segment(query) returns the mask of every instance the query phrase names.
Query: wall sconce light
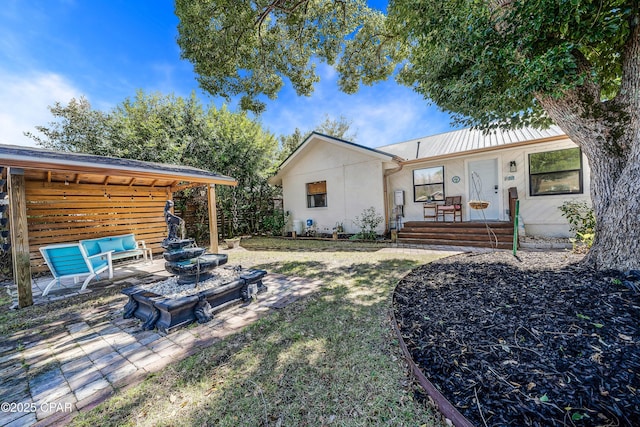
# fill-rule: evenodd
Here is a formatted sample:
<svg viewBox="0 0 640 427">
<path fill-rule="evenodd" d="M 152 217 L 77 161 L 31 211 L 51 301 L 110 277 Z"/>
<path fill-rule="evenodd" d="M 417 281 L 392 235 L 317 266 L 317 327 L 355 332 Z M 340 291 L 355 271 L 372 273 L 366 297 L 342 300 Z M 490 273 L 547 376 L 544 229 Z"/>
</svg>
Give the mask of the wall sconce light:
<svg viewBox="0 0 640 427">
<path fill-rule="evenodd" d="M 517 168 L 516 161 L 510 161 L 509 168 L 510 166 L 510 172 L 517 172 Z"/>
</svg>

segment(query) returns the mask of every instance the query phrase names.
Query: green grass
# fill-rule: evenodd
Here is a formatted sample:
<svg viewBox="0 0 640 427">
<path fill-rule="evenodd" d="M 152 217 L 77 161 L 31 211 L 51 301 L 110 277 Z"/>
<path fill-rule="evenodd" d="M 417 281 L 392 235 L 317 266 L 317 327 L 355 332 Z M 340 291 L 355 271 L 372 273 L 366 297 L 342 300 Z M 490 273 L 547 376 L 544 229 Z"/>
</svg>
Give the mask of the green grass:
<svg viewBox="0 0 640 427">
<path fill-rule="evenodd" d="M 387 241 L 353 241 L 341 239 L 342 240 L 323 240 L 303 238 L 295 239 L 274 237 L 253 237 L 248 239 L 244 238 L 241 241 L 241 246 L 246 249 L 253 250 L 276 251 L 312 251 L 331 252 L 376 251 L 389 245 Z"/>
<path fill-rule="evenodd" d="M 351 251 L 330 249 L 336 242 L 287 241 L 288 250 L 253 250 L 230 253 L 229 263 L 266 269 L 271 272 L 322 280 L 323 285 L 317 292 L 263 318 L 236 334 L 180 362 L 171 365 L 137 385 L 120 392 L 90 412 L 79 414 L 71 424 L 78 426 L 202 426 L 441 426 L 439 418 L 431 408 L 413 399 L 413 387 L 390 325 L 391 293 L 400 278 L 419 265 L 434 260 L 435 256 L 380 253 L 369 250 Z M 243 241 L 242 246 L 262 247 L 281 239 L 251 239 L 252 246 Z"/>
</svg>

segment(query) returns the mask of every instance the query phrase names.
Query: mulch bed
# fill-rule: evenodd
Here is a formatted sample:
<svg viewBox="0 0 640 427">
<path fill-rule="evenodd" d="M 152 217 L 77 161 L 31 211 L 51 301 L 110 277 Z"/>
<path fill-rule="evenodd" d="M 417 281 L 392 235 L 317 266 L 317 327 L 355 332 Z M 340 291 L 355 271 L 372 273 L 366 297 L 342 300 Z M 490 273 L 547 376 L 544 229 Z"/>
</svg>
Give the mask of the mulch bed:
<svg viewBox="0 0 640 427">
<path fill-rule="evenodd" d="M 517 258 L 507 251 L 483 254 L 463 254 L 416 268 L 398 284 L 394 297 L 394 309 L 398 325 L 414 361 L 427 377 L 468 420 L 479 426 L 640 426 L 640 294 L 637 290 L 639 277 L 625 275 L 616 271 L 600 272 L 585 268 L 580 262 L 583 256 L 562 252 L 519 252 Z"/>
</svg>

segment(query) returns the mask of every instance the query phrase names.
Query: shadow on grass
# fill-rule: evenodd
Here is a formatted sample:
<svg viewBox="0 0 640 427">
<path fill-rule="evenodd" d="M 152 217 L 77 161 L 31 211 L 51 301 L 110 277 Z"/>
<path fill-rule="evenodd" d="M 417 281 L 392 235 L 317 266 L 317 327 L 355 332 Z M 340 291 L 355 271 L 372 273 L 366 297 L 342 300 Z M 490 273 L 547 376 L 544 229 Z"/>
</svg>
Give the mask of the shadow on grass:
<svg viewBox="0 0 640 427">
<path fill-rule="evenodd" d="M 413 401 L 402 383 L 405 377 L 404 366 L 396 360 L 397 344 L 391 334 L 387 320 L 392 290 L 405 273 L 418 264 L 416 260 L 391 259 L 334 266 L 319 261 L 305 262 L 289 261 L 259 266 L 281 274 L 323 279 L 324 285 L 319 292 L 291 304 L 254 323 L 242 331 L 180 362 L 170 366 L 142 384 L 118 395 L 88 414 L 82 414 L 74 421 L 74 425 L 215 425 L 219 426 L 316 425 L 437 425 L 434 416 L 421 404 Z"/>
</svg>

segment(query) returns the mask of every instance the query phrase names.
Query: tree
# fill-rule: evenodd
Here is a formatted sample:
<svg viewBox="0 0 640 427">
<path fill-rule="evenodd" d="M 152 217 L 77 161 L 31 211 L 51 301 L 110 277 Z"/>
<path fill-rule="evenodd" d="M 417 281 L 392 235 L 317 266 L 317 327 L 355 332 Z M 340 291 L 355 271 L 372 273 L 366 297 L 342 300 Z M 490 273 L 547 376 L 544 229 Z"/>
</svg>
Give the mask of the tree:
<svg viewBox="0 0 640 427">
<path fill-rule="evenodd" d="M 35 126 L 43 136 L 30 133 L 25 133 L 44 148 L 62 151 L 78 152 L 164 163 L 180 163 L 184 145 L 190 141 L 201 139 L 206 124 L 204 110 L 193 93 L 188 99 L 172 95 L 150 94 L 138 91 L 133 99 L 128 98 L 107 113 L 93 109 L 85 98 L 72 99 L 66 107 L 57 102 L 49 108 L 54 117 L 58 119 L 47 126 Z"/>
<path fill-rule="evenodd" d="M 72 98 L 67 106 L 63 106 L 58 102 L 48 108 L 57 121 L 50 122 L 48 126 L 35 126 L 42 136 L 29 132 L 25 132 L 25 136 L 31 138 L 44 148 L 62 151 L 89 153 L 108 156 L 114 154 L 109 144 L 104 144 L 107 139 L 109 115 L 92 109 L 90 104 L 86 98 L 82 97 L 78 100 Z"/>
<path fill-rule="evenodd" d="M 305 136 L 298 127 L 296 128 L 292 134 L 288 135 L 281 135 L 279 138 L 279 145 L 278 164 L 280 164 L 286 160 L 297 148 L 305 140 Z"/>
<path fill-rule="evenodd" d="M 526 125 L 543 126 L 553 121 L 580 147 L 588 159 L 591 170 L 591 196 L 596 216 L 596 238 L 586 261 L 599 268 L 640 268 L 640 229 L 637 225 L 640 208 L 640 9 L 638 1 L 506 1 L 468 2 L 451 1 L 427 2 L 417 11 L 408 0 L 395 0 L 391 6 L 391 23 L 401 37 L 413 43 L 408 62 L 401 75 L 402 80 L 442 107 L 458 114 L 459 120 L 469 125 L 515 127 Z"/>
<path fill-rule="evenodd" d="M 640 263 L 640 123 L 640 5 L 638 0 L 589 0 L 555 1 L 493 0 L 477 1 L 447 0 L 432 1 L 390 0 L 387 20 L 358 1 L 319 0 L 242 2 L 232 14 L 218 12 L 227 5 L 225 0 L 185 1 L 176 2 L 176 11 L 180 19 L 179 42 L 184 56 L 193 62 L 205 89 L 216 95 L 244 93 L 251 100 L 262 94 L 274 97 L 286 76 L 301 93 L 309 93 L 315 77 L 310 59 L 314 55 L 331 64 L 337 62 L 341 88 L 349 93 L 356 91 L 360 82 L 368 84 L 390 76 L 396 63 L 401 65 L 397 79 L 455 115 L 460 123 L 484 128 L 558 125 L 583 151 L 592 169 L 591 196 L 597 220 L 595 241 L 585 261 L 598 268 L 639 269 Z"/>
<path fill-rule="evenodd" d="M 339 81 L 340 87 L 349 94 L 357 91 L 360 82 L 371 84 L 389 76 L 394 68 L 394 64 L 404 49 L 391 38 L 385 36 L 385 15 L 368 7 L 365 0 L 269 0 L 253 1 L 221 0 L 176 0 L 175 11 L 180 20 L 178 27 L 178 41 L 183 57 L 192 62 L 201 87 L 213 95 L 224 96 L 227 100 L 236 95 L 242 95 L 240 104 L 243 109 L 258 112 L 264 110 L 264 102 L 258 99 L 261 95 L 274 99 L 284 83 L 283 78 L 287 78 L 298 95 L 310 95 L 319 78 L 315 72 L 314 58 L 319 58 L 331 65 L 335 64 L 342 75 Z M 386 42 L 380 44 L 381 35 Z"/>
<path fill-rule="evenodd" d="M 273 212 L 272 196 L 274 191 L 267 183 L 267 178 L 273 169 L 277 144 L 275 137 L 262 129 L 258 121 L 248 118 L 246 113 L 234 113 L 225 108 L 203 108 L 193 93 L 189 99 L 172 95 L 150 94 L 138 91 L 133 99 L 128 98 L 107 113 L 94 110 L 86 99 L 72 100 L 66 107 L 57 103 L 49 109 L 58 120 L 37 128 L 44 136 L 27 134 L 43 147 L 63 151 L 77 152 L 172 164 L 185 164 L 233 177 L 239 181 L 238 187 L 221 186 L 218 190 L 217 199 L 224 221 L 222 229 L 223 237 L 234 234 L 262 231 L 263 220 Z M 205 212 L 207 207 L 206 192 L 190 191 L 188 198 Z"/>
<path fill-rule="evenodd" d="M 208 111 L 206 119 L 210 133 L 202 140 L 192 140 L 185 148 L 183 159 L 189 165 L 209 170 L 233 177 L 238 181 L 238 187 L 221 187 L 217 194 L 217 202 L 223 212 L 223 237 L 230 237 L 243 233 L 255 232 L 262 229 L 262 219 L 273 210 L 273 190 L 266 182 L 276 158 L 277 139 L 271 134 L 263 130 L 258 122 L 249 118 L 245 113 L 232 113 L 225 107 L 218 109 L 213 107 Z"/>
<path fill-rule="evenodd" d="M 357 131 L 350 132 L 352 121 L 342 115 L 337 119 L 333 119 L 327 114 L 325 114 L 325 120 L 314 127 L 316 131 L 325 135 L 331 136 L 352 142 L 357 138 Z M 281 163 L 303 143 L 306 137 L 311 131 L 304 133 L 297 127 L 292 134 L 279 136 L 279 148 L 278 161 L 276 167 Z"/>
<path fill-rule="evenodd" d="M 202 139 L 206 131 L 206 118 L 204 109 L 197 99 L 195 93 L 191 94 L 189 98 L 177 97 L 172 94 L 164 95 L 157 93 L 148 94 L 138 89 L 134 98 L 127 98 L 113 109 L 110 115 L 109 128 L 109 141 L 113 148 L 114 155 L 118 157 L 172 164 L 179 164 L 182 160 L 184 147 L 192 141 Z"/>
<path fill-rule="evenodd" d="M 349 132 L 353 121 L 348 119 L 342 115 L 337 119 L 332 119 L 329 115 L 325 114 L 325 120 L 316 126 L 316 131 L 323 134 L 352 142 L 356 140 L 357 136 L 357 132 L 355 131 L 351 133 Z"/>
</svg>

